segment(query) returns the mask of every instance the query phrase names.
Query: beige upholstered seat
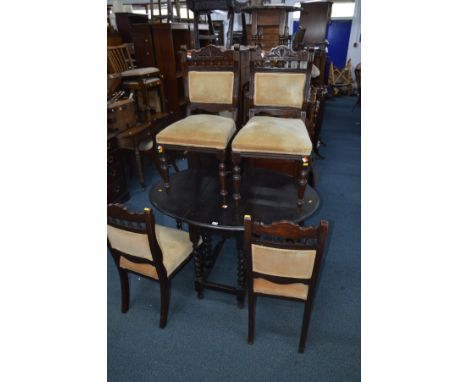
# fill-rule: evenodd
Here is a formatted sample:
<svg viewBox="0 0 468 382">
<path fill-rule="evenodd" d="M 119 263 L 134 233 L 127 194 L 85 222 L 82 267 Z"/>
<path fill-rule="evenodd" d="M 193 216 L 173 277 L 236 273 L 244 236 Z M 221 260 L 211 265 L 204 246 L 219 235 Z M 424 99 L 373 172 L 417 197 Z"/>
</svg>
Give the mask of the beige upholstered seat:
<svg viewBox="0 0 468 382">
<path fill-rule="evenodd" d="M 183 231 L 159 225 L 155 225 L 156 238 L 163 255 L 163 264 L 166 269 L 168 277 L 192 252 L 192 244 L 189 238 L 189 234 Z M 150 249 L 147 235 L 123 230 L 108 225 L 108 237 L 113 248 L 129 255 L 146 259 L 152 260 L 152 255 Z M 156 268 L 149 264 L 142 264 L 130 261 L 121 256 L 119 265 L 121 268 L 128 269 L 155 279 L 158 279 Z"/>
<path fill-rule="evenodd" d="M 137 68 L 126 70 L 122 72 L 121 73 L 122 77 L 132 77 L 149 75 L 153 74 L 157 74 L 161 71 L 158 68 L 154 67 L 144 67 L 142 68 Z"/>
<path fill-rule="evenodd" d="M 258 278 L 254 278 L 253 283 L 253 288 L 255 293 L 259 293 L 278 296 L 298 298 L 298 299 L 307 300 L 308 286 L 302 283 L 284 284 L 280 284 L 271 282 L 265 279 Z"/>
<path fill-rule="evenodd" d="M 312 143 L 305 125 L 301 119 L 282 118 L 263 116 L 254 116 L 237 134 L 232 143 L 232 148 L 233 152 L 251 152 L 281 154 L 301 155 L 310 156 L 312 149 Z"/>
<path fill-rule="evenodd" d="M 156 137 L 158 144 L 163 144 L 221 149 L 225 149 L 236 130 L 235 123 L 233 119 L 217 115 L 201 114 L 191 115 L 170 125 L 160 132 Z"/>
</svg>

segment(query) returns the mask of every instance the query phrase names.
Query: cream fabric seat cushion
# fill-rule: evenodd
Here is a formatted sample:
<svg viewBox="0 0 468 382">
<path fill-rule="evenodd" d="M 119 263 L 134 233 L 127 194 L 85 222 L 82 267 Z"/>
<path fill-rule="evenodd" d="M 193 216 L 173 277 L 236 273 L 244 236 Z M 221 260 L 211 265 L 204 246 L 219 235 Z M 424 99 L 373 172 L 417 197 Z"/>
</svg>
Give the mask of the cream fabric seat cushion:
<svg viewBox="0 0 468 382">
<path fill-rule="evenodd" d="M 254 81 L 254 106 L 270 106 L 302 108 L 306 75 L 305 73 L 278 73 L 256 73 Z"/>
<path fill-rule="evenodd" d="M 191 115 L 170 125 L 156 135 L 156 140 L 158 144 L 168 144 L 184 146 L 203 147 L 219 149 L 225 149 L 229 141 L 234 134 L 236 130 L 235 124 L 233 119 L 217 115 L 201 114 Z"/>
<path fill-rule="evenodd" d="M 233 104 L 234 74 L 232 71 L 189 71 L 188 76 L 189 94 L 189 98 L 192 103 Z"/>
<path fill-rule="evenodd" d="M 281 118 L 262 116 L 254 116 L 237 134 L 232 143 L 232 151 L 237 152 L 251 152 L 298 155 L 307 156 L 311 154 L 312 148 L 312 143 L 305 125 L 301 119 Z"/>
<path fill-rule="evenodd" d="M 306 300 L 307 299 L 308 287 L 307 285 L 300 283 L 286 284 L 282 284 L 274 283 L 264 279 L 260 278 L 254 278 L 253 282 L 253 286 L 254 292 L 277 296 L 290 297 Z"/>
<path fill-rule="evenodd" d="M 156 74 L 160 72 L 159 68 L 153 67 L 142 67 L 144 68 L 140 68 L 130 69 L 120 73 L 123 77 L 143 76 L 144 75 Z"/>
<path fill-rule="evenodd" d="M 192 253 L 192 245 L 188 233 L 180 230 L 159 225 L 155 225 L 156 238 L 163 254 L 163 264 L 166 269 L 168 276 Z M 152 260 L 152 255 L 149 247 L 148 238 L 146 234 L 135 233 L 116 228 L 108 225 L 108 238 L 113 248 L 129 255 L 145 259 Z M 155 267 L 149 264 L 144 264 L 133 262 L 121 257 L 119 264 L 121 268 L 128 269 L 145 275 L 157 279 L 159 279 Z"/>
</svg>

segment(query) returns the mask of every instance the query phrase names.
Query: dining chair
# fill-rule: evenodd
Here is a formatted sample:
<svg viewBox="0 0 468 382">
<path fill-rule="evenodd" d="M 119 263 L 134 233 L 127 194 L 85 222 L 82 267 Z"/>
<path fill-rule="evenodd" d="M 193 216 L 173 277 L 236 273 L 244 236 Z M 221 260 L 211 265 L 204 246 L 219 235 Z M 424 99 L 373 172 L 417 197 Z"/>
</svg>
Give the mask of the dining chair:
<svg viewBox="0 0 468 382">
<path fill-rule="evenodd" d="M 121 287 L 121 309 L 123 314 L 129 310 L 129 293 L 130 295 L 128 273 L 132 273 L 160 284 L 161 307 L 160 312 L 160 328 L 166 327 L 170 298 L 170 287 L 172 278 L 187 264 L 192 257 L 192 253 L 197 251 L 200 243 L 193 245 L 187 232 L 155 224 L 155 220 L 152 210 L 146 207 L 142 213 L 131 212 L 121 205 L 117 204 L 109 204 L 107 210 L 107 243 L 118 270 Z"/>
<path fill-rule="evenodd" d="M 304 352 L 305 346 L 316 287 L 323 257 L 324 249 L 328 233 L 328 222 L 322 220 L 318 227 L 302 227 L 291 222 L 285 221 L 275 222 L 270 225 L 254 222 L 250 215 L 244 215 L 244 241 L 246 260 L 248 299 L 248 343 L 253 345 L 254 339 L 256 300 L 258 296 L 264 296 L 285 299 L 304 303 L 304 309 L 299 348 L 300 353 Z"/>
<path fill-rule="evenodd" d="M 232 149 L 234 200 L 238 201 L 241 197 L 240 193 L 241 171 L 241 158 L 269 158 L 296 162 L 298 167 L 297 205 L 302 205 L 311 161 L 312 143 L 305 123 L 307 111 L 310 106 L 311 82 L 313 63 L 313 50 L 294 51 L 286 46 L 278 46 L 267 52 L 263 52 L 258 48 L 250 48 L 250 70 L 249 119 L 246 125 L 239 130 L 231 145 Z"/>
<path fill-rule="evenodd" d="M 164 185 L 167 191 L 170 187 L 169 173 L 167 169 L 165 154 L 166 150 L 182 150 L 191 152 L 214 153 L 219 161 L 219 171 L 220 193 L 225 205 L 227 201 L 226 170 L 225 161 L 229 144 L 236 131 L 238 115 L 239 69 L 239 45 L 235 45 L 233 49 L 220 48 L 213 45 L 209 45 L 198 50 L 188 51 L 182 54 L 182 64 L 184 75 L 185 96 L 187 107 L 187 117 L 180 120 L 168 126 L 156 135 L 156 140 L 164 174 Z M 225 111 L 232 112 L 232 117 L 222 116 L 218 114 Z"/>
</svg>

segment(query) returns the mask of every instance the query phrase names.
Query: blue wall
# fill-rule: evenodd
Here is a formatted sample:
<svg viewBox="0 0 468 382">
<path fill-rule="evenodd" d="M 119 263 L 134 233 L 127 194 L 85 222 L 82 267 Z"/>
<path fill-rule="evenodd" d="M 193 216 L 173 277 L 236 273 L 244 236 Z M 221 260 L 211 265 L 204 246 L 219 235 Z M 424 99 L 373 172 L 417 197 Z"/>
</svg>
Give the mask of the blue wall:
<svg viewBox="0 0 468 382">
<path fill-rule="evenodd" d="M 330 24 L 328 29 L 327 40 L 329 41 L 328 52 L 328 61 L 333 61 L 334 65 L 339 68 L 343 68 L 346 64 L 346 61 L 352 20 L 332 20 Z"/>
</svg>

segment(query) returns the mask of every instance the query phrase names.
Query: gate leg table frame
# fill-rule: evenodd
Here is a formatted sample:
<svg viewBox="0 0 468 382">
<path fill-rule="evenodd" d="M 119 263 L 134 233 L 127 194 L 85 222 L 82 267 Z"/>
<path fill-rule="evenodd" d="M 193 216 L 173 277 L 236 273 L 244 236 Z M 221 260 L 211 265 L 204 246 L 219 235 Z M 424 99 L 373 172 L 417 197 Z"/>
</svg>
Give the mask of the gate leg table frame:
<svg viewBox="0 0 468 382">
<path fill-rule="evenodd" d="M 218 173 L 196 169 L 178 172 L 171 177 L 172 188 L 166 189 L 163 181 L 152 188 L 149 193 L 149 198 L 153 206 L 167 216 L 188 224 L 190 238 L 194 247 L 195 290 L 199 298 L 203 298 L 205 288 L 235 295 L 239 307 L 243 308 L 246 291 L 245 282 L 245 258 L 243 245 L 244 215 L 249 214 L 254 220 L 269 224 L 276 221 L 285 220 L 302 223 L 318 209 L 320 202 L 317 192 L 307 184 L 304 195 L 304 204 L 300 207 L 296 205 L 297 189 L 295 178 L 275 171 L 257 168 L 246 171 L 242 174 L 244 180 L 241 185 L 242 199 L 236 202 L 230 198 L 227 204 L 224 204 L 223 197 L 219 194 Z M 224 246 L 225 240 L 235 240 L 236 244 L 237 282 L 235 286 L 213 282 L 208 279 Z M 213 245 L 212 240 L 214 234 L 221 239 Z M 200 249 L 196 247 L 202 237 L 204 242 Z M 230 195 L 232 182 L 227 182 Z"/>
</svg>

